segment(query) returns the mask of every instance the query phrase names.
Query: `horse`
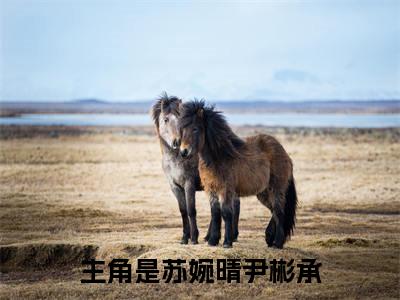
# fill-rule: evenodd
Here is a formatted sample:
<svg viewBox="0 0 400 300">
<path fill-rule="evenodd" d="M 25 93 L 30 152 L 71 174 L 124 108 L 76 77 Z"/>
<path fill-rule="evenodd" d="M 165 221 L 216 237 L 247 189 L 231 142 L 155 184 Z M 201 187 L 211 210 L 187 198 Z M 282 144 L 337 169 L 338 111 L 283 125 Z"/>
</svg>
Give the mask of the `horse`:
<svg viewBox="0 0 400 300">
<path fill-rule="evenodd" d="M 192 156 L 189 158 L 182 157 L 179 152 L 179 146 L 177 142 L 178 130 L 178 121 L 179 113 L 182 102 L 180 98 L 173 96 L 168 96 L 167 93 L 163 93 L 152 107 L 151 112 L 152 117 L 160 144 L 162 156 L 162 167 L 169 183 L 171 189 L 177 200 L 182 219 L 183 234 L 181 240 L 181 244 L 188 244 L 189 240 L 193 244 L 197 244 L 199 233 L 196 220 L 195 191 L 203 191 L 198 169 L 198 156 Z M 214 246 L 218 244 L 220 239 L 220 235 L 211 235 L 211 228 L 221 228 L 221 210 L 220 205 L 215 195 L 211 193 L 210 198 L 211 213 L 213 217 L 210 222 L 207 234 L 205 238 L 209 245 Z M 238 226 L 240 210 L 240 199 L 235 197 L 234 202 L 235 211 L 234 234 L 234 240 L 236 241 L 239 235 Z"/>
<path fill-rule="evenodd" d="M 282 248 L 284 243 L 289 239 L 293 232 L 295 225 L 297 197 L 293 173 L 293 165 L 289 156 L 280 143 L 273 137 L 265 134 L 261 134 L 249 137 L 244 140 L 238 137 L 229 126 L 225 118 L 220 111 L 216 111 L 214 107 L 206 105 L 204 100 L 196 100 L 184 103 L 180 110 L 180 116 L 178 120 L 179 136 L 178 141 L 181 155 L 189 160 L 193 157 L 199 157 L 199 174 L 205 191 L 218 197 L 217 201 L 221 203 L 222 216 L 225 224 L 225 236 L 223 246 L 227 248 L 232 248 L 233 232 L 233 203 L 232 199 L 237 196 L 241 197 L 255 195 L 262 204 L 271 210 L 272 216 L 265 231 L 265 241 L 269 247 Z M 220 228 L 212 227 L 210 233 L 211 237 L 220 235 Z"/>
</svg>

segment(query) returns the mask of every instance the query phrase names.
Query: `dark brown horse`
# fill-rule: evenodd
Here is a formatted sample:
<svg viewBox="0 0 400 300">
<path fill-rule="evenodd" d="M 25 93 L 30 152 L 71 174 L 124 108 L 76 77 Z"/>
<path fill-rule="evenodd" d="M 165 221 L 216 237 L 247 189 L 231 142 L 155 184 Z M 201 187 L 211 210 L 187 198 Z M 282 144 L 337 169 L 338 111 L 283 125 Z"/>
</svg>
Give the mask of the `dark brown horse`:
<svg viewBox="0 0 400 300">
<path fill-rule="evenodd" d="M 230 128 L 222 114 L 211 107 L 206 106 L 204 101 L 194 101 L 183 104 L 178 122 L 180 135 L 179 142 L 181 155 L 189 159 L 194 156 L 199 156 L 199 171 L 202 184 L 208 193 L 217 195 L 221 204 L 222 214 L 225 224 L 225 234 L 224 247 L 232 247 L 233 203 L 232 199 L 236 196 L 245 196 L 256 195 L 260 202 L 270 209 L 272 213 L 272 217 L 265 231 L 265 238 L 268 245 L 281 248 L 292 233 L 295 225 L 295 218 L 297 202 L 292 163 L 290 158 L 280 143 L 273 137 L 262 134 L 249 137 L 245 140 L 240 139 Z M 211 228 L 211 235 L 218 235 L 218 228 Z"/>
<path fill-rule="evenodd" d="M 182 244 L 187 244 L 190 239 L 192 244 L 197 244 L 199 232 L 197 227 L 195 197 L 195 192 L 203 190 L 200 180 L 198 168 L 198 156 L 192 156 L 188 159 L 181 156 L 179 150 L 177 142 L 178 130 L 178 119 L 182 100 L 174 96 L 168 96 L 165 92 L 157 101 L 152 108 L 151 112 L 160 144 L 162 155 L 162 166 L 173 193 L 177 199 L 182 218 L 183 234 L 181 241 Z M 221 235 L 210 235 L 211 228 L 220 228 L 221 224 L 221 209 L 217 198 L 214 194 L 210 194 L 210 200 L 212 219 L 205 239 L 211 245 L 217 245 Z M 235 198 L 234 203 L 234 216 L 235 220 L 234 225 L 234 241 L 238 236 L 238 226 L 240 206 L 240 202 L 239 198 Z"/>
</svg>

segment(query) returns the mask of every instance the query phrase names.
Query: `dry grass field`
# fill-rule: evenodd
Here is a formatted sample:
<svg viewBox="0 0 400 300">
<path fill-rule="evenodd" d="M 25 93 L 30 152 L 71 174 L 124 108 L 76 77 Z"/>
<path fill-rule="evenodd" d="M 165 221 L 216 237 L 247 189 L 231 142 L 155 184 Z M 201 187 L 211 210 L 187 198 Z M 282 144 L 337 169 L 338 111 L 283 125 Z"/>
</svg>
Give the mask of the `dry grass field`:
<svg viewBox="0 0 400 300">
<path fill-rule="evenodd" d="M 324 132 L 305 130 L 289 131 L 264 128 L 236 128 L 240 136 L 256 132 L 271 132 L 278 137 L 293 159 L 298 192 L 300 202 L 295 233 L 283 250 L 268 249 L 264 240 L 264 229 L 271 215 L 254 197 L 242 198 L 239 242 L 231 249 L 207 246 L 202 238 L 199 245 L 180 245 L 181 220 L 177 204 L 162 173 L 160 148 L 151 128 L 103 129 L 42 129 L 2 127 L 0 145 L 0 298 L 8 299 L 46 298 L 50 299 L 93 298 L 118 299 L 147 298 L 166 299 L 170 298 L 261 299 L 270 297 L 295 298 L 400 298 L 400 154 L 400 129 L 359 131 L 333 130 Z M 229 284 L 225 283 L 203 284 L 184 283 L 180 284 L 81 284 L 80 279 L 84 277 L 80 263 L 84 257 L 95 257 L 109 262 L 113 258 L 129 258 L 134 270 L 137 258 L 248 258 L 288 259 L 315 258 L 323 264 L 320 270 L 322 284 L 290 283 L 272 284 L 267 276 L 256 278 L 254 283 Z M 197 193 L 198 220 L 201 237 L 205 235 L 210 216 L 208 199 L 204 193 Z"/>
</svg>

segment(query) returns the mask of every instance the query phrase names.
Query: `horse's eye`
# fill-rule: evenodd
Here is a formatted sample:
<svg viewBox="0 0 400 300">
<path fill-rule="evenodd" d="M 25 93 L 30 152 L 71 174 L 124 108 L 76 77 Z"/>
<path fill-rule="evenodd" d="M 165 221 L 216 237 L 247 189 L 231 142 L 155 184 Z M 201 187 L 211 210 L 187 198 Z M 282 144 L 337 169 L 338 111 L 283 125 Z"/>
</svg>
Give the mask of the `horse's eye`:
<svg viewBox="0 0 400 300">
<path fill-rule="evenodd" d="M 164 122 L 166 123 L 170 120 L 168 118 L 164 118 Z"/>
<path fill-rule="evenodd" d="M 196 129 L 195 127 L 193 130 L 193 133 L 197 133 L 198 131 L 197 127 Z"/>
</svg>

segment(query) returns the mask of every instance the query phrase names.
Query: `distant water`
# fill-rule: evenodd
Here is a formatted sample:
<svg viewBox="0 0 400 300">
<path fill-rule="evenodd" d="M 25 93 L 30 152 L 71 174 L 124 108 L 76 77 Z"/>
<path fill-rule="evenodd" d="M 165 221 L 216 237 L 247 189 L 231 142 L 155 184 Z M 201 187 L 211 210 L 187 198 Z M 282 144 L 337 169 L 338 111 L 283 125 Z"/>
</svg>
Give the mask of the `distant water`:
<svg viewBox="0 0 400 300">
<path fill-rule="evenodd" d="M 373 128 L 400 127 L 400 114 L 364 114 L 360 115 L 350 114 L 316 114 L 294 113 L 263 113 L 261 114 L 226 114 L 228 122 L 233 125 L 260 125 L 271 126 L 294 127 L 333 127 L 356 128 Z M 41 125 L 48 126 L 53 125 L 76 126 L 122 126 L 151 125 L 151 120 L 149 114 L 25 114 L 18 117 L 12 117 L 0 118 L 0 125 Z"/>
</svg>

